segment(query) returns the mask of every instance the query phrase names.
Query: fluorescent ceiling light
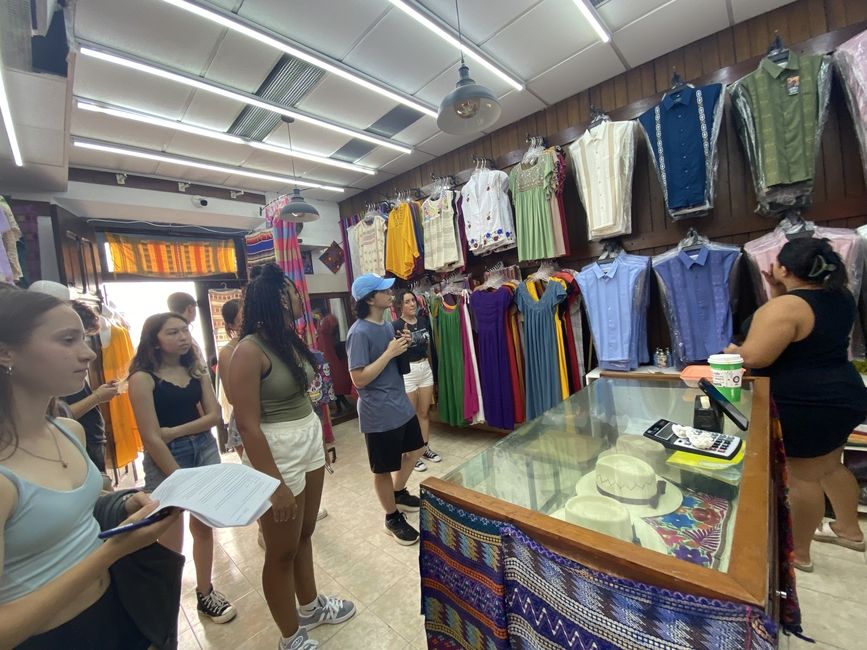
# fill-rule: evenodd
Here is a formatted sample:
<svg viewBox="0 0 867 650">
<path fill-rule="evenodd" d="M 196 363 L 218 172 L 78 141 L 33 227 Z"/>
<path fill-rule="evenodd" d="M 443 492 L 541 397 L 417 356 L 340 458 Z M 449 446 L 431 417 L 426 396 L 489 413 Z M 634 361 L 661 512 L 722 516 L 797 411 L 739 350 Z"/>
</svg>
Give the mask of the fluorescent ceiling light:
<svg viewBox="0 0 867 650">
<path fill-rule="evenodd" d="M 187 124 L 178 121 L 117 107 L 78 98 L 76 106 L 80 109 L 162 127 L 231 143 L 245 145 L 283 155 L 370 175 L 375 175 L 375 170 L 330 158 L 244 138 L 214 130 Z"/>
<path fill-rule="evenodd" d="M 458 38 L 443 28 L 420 11 L 403 0 L 390 0 L 391 4 L 398 8 L 440 38 L 466 55 L 519 91 L 524 90 L 525 86 L 522 82 L 508 74 L 476 49 L 468 46 L 467 42 L 461 43 Z"/>
<path fill-rule="evenodd" d="M 4 124 L 14 161 L 17 166 L 22 167 L 24 164 L 16 134 L 12 116 L 10 103 L 4 79 L 4 66 L 0 58 L 0 115 Z"/>
<path fill-rule="evenodd" d="M 381 138 L 362 131 L 336 124 L 296 110 L 291 110 L 276 103 L 261 99 L 251 94 L 234 90 L 217 83 L 206 81 L 196 76 L 174 71 L 160 66 L 135 60 L 131 57 L 113 53 L 106 48 L 96 49 L 90 46 L 82 45 L 79 50 L 81 54 L 142 72 L 237 101 L 327 129 L 380 146 L 386 147 L 407 154 L 411 153 L 413 149 L 385 138 Z"/>
<path fill-rule="evenodd" d="M 610 41 L 611 37 L 608 31 L 602 23 L 595 9 L 590 5 L 589 0 L 573 0 L 585 18 L 597 34 L 602 43 L 606 43 Z"/>
<path fill-rule="evenodd" d="M 435 118 L 437 114 L 436 110 L 408 96 L 390 89 L 383 84 L 376 83 L 357 72 L 353 72 L 349 67 L 297 44 L 287 38 L 232 13 L 217 8 L 186 0 L 162 0 L 166 3 L 194 14 L 283 52 L 406 106 Z"/>
<path fill-rule="evenodd" d="M 184 167 L 188 167 L 270 181 L 284 185 L 295 185 L 343 193 L 344 189 L 340 187 L 326 185 L 294 178 L 261 172 L 255 172 L 236 167 L 219 165 L 185 157 L 173 156 L 147 150 L 114 145 L 97 141 L 78 139 L 74 139 L 73 143 L 76 147 L 172 164 Z"/>
</svg>

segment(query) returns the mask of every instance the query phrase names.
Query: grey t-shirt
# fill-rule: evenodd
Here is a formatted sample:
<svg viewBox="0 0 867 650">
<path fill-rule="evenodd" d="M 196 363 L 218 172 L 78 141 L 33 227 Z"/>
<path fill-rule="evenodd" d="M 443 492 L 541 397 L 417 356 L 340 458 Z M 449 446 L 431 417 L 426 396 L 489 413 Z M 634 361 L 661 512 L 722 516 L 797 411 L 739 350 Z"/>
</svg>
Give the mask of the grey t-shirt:
<svg viewBox="0 0 867 650">
<path fill-rule="evenodd" d="M 406 395 L 403 377 L 400 373 L 396 360 L 392 359 L 375 379 L 363 388 L 358 389 L 360 399 L 358 411 L 361 431 L 365 433 L 375 433 L 393 430 L 406 424 L 415 414 L 414 410 Z M 348 365 L 350 370 L 360 369 L 376 361 L 384 352 L 395 336 L 391 322 L 376 324 L 366 320 L 357 320 L 349 329 L 347 340 Z"/>
</svg>

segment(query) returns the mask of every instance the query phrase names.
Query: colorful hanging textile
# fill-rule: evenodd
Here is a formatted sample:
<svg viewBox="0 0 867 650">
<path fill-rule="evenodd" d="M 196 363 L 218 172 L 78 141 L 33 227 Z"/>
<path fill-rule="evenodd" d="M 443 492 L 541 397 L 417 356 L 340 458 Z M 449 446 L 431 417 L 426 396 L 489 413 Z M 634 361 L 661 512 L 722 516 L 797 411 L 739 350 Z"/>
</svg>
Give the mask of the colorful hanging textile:
<svg viewBox="0 0 867 650">
<path fill-rule="evenodd" d="M 237 274 L 237 263 L 234 240 L 196 240 L 168 237 L 157 239 L 147 236 L 125 235 L 106 233 L 105 238 L 109 248 L 108 253 L 114 274 L 129 274 L 141 276 L 167 278 L 188 278 L 192 276 L 206 276 L 230 274 Z"/>
<path fill-rule="evenodd" d="M 339 244 L 335 241 L 332 241 L 331 245 L 319 256 L 319 260 L 330 270 L 335 274 L 339 271 L 345 260 L 345 256 L 343 251 Z"/>
<path fill-rule="evenodd" d="M 246 259 L 248 274 L 253 267 L 271 262 L 276 262 L 273 236 L 270 230 L 258 232 L 245 235 Z"/>
<path fill-rule="evenodd" d="M 448 650 L 505 650 L 509 648 L 504 601 L 503 567 L 500 534 L 502 523 L 469 513 L 446 502 L 422 489 L 420 516 L 420 572 L 422 587 L 422 612 L 425 617 L 428 648 Z"/>
<path fill-rule="evenodd" d="M 501 527 L 509 640 L 513 650 L 536 650 L 542 648 L 596 648 L 634 650 L 653 648 L 657 650 L 770 650 L 777 647 L 778 628 L 760 609 L 742 604 L 695 596 L 659 588 L 598 572 L 556 554 L 535 542 L 511 525 Z"/>
<path fill-rule="evenodd" d="M 234 299 L 242 299 L 243 293 L 241 289 L 212 289 L 208 291 L 209 306 L 216 348 L 218 352 L 230 341 L 225 330 L 225 324 L 222 315 L 222 308 L 224 304 Z"/>
<path fill-rule="evenodd" d="M 304 314 L 299 316 L 296 325 L 299 336 L 311 347 L 314 345 L 315 335 L 308 289 L 304 269 L 304 265 L 298 240 L 296 224 L 278 218 L 280 211 L 290 200 L 290 196 L 282 196 L 267 204 L 264 209 L 264 215 L 267 223 L 271 226 L 277 263 L 288 277 L 292 280 L 302 297 L 304 308 Z"/>
</svg>

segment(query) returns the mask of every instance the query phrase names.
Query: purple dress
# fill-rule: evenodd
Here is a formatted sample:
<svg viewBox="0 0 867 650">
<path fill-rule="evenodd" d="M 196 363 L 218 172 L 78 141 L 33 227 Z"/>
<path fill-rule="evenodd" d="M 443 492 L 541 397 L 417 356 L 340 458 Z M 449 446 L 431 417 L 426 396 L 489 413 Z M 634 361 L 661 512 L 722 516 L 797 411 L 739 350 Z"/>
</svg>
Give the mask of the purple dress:
<svg viewBox="0 0 867 650">
<path fill-rule="evenodd" d="M 471 294 L 470 303 L 479 337 L 479 364 L 481 389 L 486 420 L 490 425 L 500 428 L 510 430 L 514 428 L 514 408 L 512 386 L 512 378 L 506 338 L 506 315 L 512 300 L 512 295 L 508 288 L 502 287 L 494 292 L 478 291 Z"/>
</svg>

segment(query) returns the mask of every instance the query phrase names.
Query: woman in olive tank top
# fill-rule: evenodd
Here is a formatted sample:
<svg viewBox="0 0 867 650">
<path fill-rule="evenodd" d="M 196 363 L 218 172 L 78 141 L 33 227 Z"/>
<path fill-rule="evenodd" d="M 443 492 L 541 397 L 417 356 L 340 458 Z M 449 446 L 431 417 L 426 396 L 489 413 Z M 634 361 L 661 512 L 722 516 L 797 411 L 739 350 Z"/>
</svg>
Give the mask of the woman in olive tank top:
<svg viewBox="0 0 867 650">
<path fill-rule="evenodd" d="M 356 613 L 352 602 L 319 594 L 316 586 L 312 555 L 312 537 L 317 519 L 323 486 L 325 459 L 321 423 L 313 408 L 306 391 L 314 375 L 315 357 L 295 330 L 296 315 L 303 314 L 303 304 L 296 288 L 275 264 L 267 264 L 249 285 L 244 298 L 242 338 L 232 357 L 229 380 L 235 417 L 244 447 L 243 462 L 279 480 L 280 484 L 271 498 L 272 507 L 260 520 L 266 548 L 262 577 L 264 595 L 281 634 L 279 648 L 312 650 L 319 644 L 307 636 L 307 631 L 319 625 L 343 623 Z"/>
</svg>

